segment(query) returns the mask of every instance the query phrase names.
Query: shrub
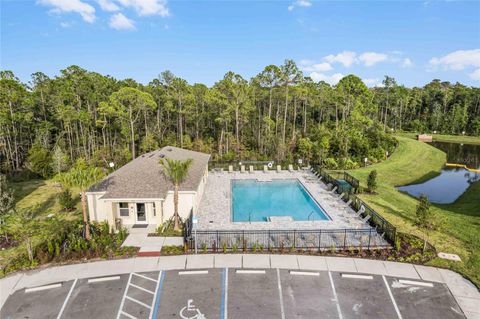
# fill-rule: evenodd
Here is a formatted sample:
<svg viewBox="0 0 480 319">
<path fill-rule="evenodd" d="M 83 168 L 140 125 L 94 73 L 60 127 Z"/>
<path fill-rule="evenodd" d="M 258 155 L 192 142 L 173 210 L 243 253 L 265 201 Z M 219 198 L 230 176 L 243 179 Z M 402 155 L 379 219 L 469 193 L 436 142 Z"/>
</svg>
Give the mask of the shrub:
<svg viewBox="0 0 480 319">
<path fill-rule="evenodd" d="M 59 204 L 62 209 L 63 210 L 68 211 L 72 211 L 75 207 L 75 201 L 72 196 L 70 189 L 66 188 L 68 189 L 63 190 L 59 195 Z"/>
<path fill-rule="evenodd" d="M 376 190 L 377 186 L 377 172 L 376 170 L 372 170 L 368 176 L 367 185 L 368 190 L 371 194 L 372 193 Z"/>
</svg>

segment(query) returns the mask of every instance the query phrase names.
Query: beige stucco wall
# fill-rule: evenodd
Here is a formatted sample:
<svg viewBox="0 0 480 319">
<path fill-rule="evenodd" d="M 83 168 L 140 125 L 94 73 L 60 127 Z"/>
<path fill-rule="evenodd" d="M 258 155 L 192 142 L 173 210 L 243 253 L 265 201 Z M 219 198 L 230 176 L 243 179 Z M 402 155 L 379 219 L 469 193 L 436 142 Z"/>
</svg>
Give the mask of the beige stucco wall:
<svg viewBox="0 0 480 319">
<path fill-rule="evenodd" d="M 120 218 L 123 225 L 132 225 L 137 223 L 136 207 L 136 203 L 145 203 L 147 222 L 149 224 L 154 224 L 158 225 L 166 221 L 174 215 L 174 195 L 173 191 L 169 191 L 164 199 L 135 199 L 105 200 L 101 198 L 105 193 L 104 192 L 94 193 L 87 193 L 88 208 L 90 220 L 95 221 L 108 221 L 110 225 L 115 226 L 115 218 Z M 208 167 L 204 173 L 202 180 L 199 185 L 197 191 L 183 191 L 179 192 L 179 214 L 183 220 L 188 218 L 191 211 L 196 212 L 203 194 L 208 175 Z M 129 216 L 119 216 L 118 202 L 125 202 L 129 203 Z M 153 203 L 155 203 L 156 211 L 154 216 Z"/>
</svg>

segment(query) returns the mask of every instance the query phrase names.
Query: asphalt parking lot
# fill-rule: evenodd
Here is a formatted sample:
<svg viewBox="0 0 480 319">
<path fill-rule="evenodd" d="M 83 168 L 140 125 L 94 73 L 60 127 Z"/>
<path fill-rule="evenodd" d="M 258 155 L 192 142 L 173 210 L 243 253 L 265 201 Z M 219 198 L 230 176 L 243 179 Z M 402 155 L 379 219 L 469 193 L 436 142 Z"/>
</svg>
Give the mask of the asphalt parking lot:
<svg viewBox="0 0 480 319">
<path fill-rule="evenodd" d="M 19 290 L 9 297 L 0 312 L 1 319 L 18 318 L 179 318 L 185 319 L 266 318 L 411 318 L 466 318 L 446 286 L 440 283 L 381 276 L 322 271 L 294 271 L 274 269 L 232 269 L 176 270 L 135 273 L 105 277 L 81 279 Z"/>
</svg>

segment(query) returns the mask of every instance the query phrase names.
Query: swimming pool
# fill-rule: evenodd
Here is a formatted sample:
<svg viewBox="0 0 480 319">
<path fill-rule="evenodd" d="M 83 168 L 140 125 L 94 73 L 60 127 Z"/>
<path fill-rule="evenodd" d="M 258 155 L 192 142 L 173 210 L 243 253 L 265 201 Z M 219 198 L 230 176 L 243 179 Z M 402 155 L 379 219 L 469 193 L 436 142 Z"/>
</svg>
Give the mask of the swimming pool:
<svg viewBox="0 0 480 319">
<path fill-rule="evenodd" d="M 311 221 L 328 220 L 330 219 L 321 207 L 311 196 L 299 181 L 293 180 L 279 180 L 264 182 L 253 180 L 233 180 L 231 192 L 232 194 L 232 222 L 257 222 L 268 221 L 270 217 L 290 216 L 295 221 Z"/>
</svg>

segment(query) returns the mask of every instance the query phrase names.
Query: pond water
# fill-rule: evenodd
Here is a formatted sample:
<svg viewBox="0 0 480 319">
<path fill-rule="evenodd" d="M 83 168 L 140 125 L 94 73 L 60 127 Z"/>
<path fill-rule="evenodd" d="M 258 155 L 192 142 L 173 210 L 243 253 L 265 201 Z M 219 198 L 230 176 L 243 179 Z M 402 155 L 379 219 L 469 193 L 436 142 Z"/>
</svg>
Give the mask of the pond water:
<svg viewBox="0 0 480 319">
<path fill-rule="evenodd" d="M 418 197 L 422 194 L 426 194 L 431 202 L 445 204 L 452 203 L 464 193 L 473 182 L 480 181 L 480 173 L 471 172 L 463 168 L 449 167 L 444 167 L 438 176 L 419 184 L 413 184 L 405 186 L 397 187 L 398 190 L 406 192 L 413 196 Z M 439 142 L 433 142 L 432 145 L 447 153 L 447 163 L 464 164 L 469 168 L 480 169 L 480 145 L 475 145 L 455 143 Z"/>
</svg>

